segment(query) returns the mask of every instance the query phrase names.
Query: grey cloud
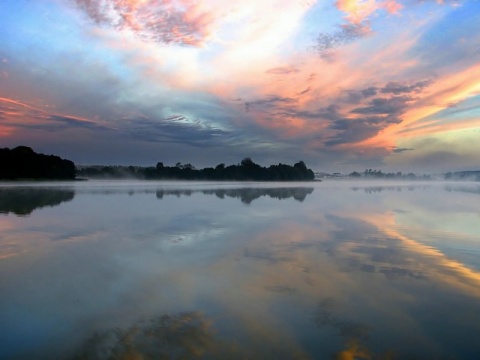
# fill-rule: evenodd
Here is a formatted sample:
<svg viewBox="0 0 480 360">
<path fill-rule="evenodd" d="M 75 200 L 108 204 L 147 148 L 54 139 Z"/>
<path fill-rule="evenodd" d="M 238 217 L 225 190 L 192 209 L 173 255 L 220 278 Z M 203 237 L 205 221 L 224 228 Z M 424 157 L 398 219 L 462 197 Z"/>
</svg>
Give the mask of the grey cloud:
<svg viewBox="0 0 480 360">
<path fill-rule="evenodd" d="M 372 86 L 366 88 L 358 90 L 350 90 L 346 92 L 346 101 L 350 103 L 357 103 L 367 98 L 377 95 L 378 91 L 378 87 Z"/>
<path fill-rule="evenodd" d="M 323 143 L 328 146 L 333 146 L 341 144 L 358 142 L 369 138 L 379 133 L 384 128 L 392 124 L 402 122 L 399 118 L 392 116 L 370 116 L 368 117 L 353 119 L 338 119 L 331 122 L 329 129 L 335 130 L 338 132 L 333 136 L 332 136 L 327 140 Z"/>
<path fill-rule="evenodd" d="M 300 110 L 290 107 L 282 109 L 275 113 L 275 115 L 281 115 L 285 116 L 301 118 L 306 119 L 318 119 L 333 120 L 340 119 L 341 115 L 338 110 L 338 106 L 334 104 L 329 105 L 329 106 L 321 108 L 317 110 L 310 111 L 304 110 Z"/>
<path fill-rule="evenodd" d="M 92 121 L 84 120 L 80 119 L 70 116 L 55 114 L 53 114 L 48 116 L 49 119 L 59 122 L 67 124 L 70 127 L 84 128 L 93 129 L 103 128 L 105 129 L 106 127 Z"/>
<path fill-rule="evenodd" d="M 283 97 L 277 96 L 271 96 L 267 98 L 246 102 L 245 103 L 245 111 L 247 112 L 253 109 L 263 111 L 271 109 L 279 105 L 286 104 L 291 104 L 296 102 L 296 100 L 292 98 Z"/>
<path fill-rule="evenodd" d="M 384 87 L 380 89 L 380 92 L 390 94 L 398 95 L 408 93 L 418 93 L 431 84 L 431 80 L 424 80 L 412 83 L 404 82 L 391 82 L 387 83 Z"/>
<path fill-rule="evenodd" d="M 366 98 L 366 97 L 375 96 L 377 94 L 377 90 L 379 90 L 375 87 L 370 87 L 363 89 L 358 92 L 362 95 L 362 96 Z"/>
<path fill-rule="evenodd" d="M 332 34 L 328 33 L 321 33 L 317 36 L 316 43 L 314 49 L 317 53 L 323 57 L 330 57 L 333 50 L 339 47 L 350 43 L 358 39 L 366 36 L 372 32 L 371 28 L 369 23 L 364 22 L 359 24 L 345 24 L 340 26 L 340 29 Z"/>
<path fill-rule="evenodd" d="M 353 103 L 360 102 L 365 99 L 375 96 L 380 93 L 381 94 L 405 95 L 410 94 L 415 94 L 420 92 L 431 84 L 433 82 L 430 80 L 421 80 L 423 81 L 407 82 L 409 81 L 400 82 L 392 81 L 383 86 L 371 86 L 358 90 L 351 90 L 347 91 L 347 101 Z"/>
<path fill-rule="evenodd" d="M 177 142 L 194 146 L 202 145 L 203 146 L 213 146 L 221 144 L 226 145 L 235 138 L 235 135 L 231 132 L 220 129 L 210 125 L 203 121 L 198 120 L 192 121 L 185 116 L 181 115 L 174 115 L 163 119 L 155 120 L 144 117 L 139 119 L 131 119 L 128 123 L 127 131 L 136 139 L 152 142 Z"/>
<path fill-rule="evenodd" d="M 357 108 L 351 111 L 351 113 L 362 114 L 385 114 L 389 115 L 398 114 L 402 113 L 405 109 L 410 101 L 414 99 L 408 96 L 397 96 L 390 98 L 375 98 L 370 101 L 368 106 Z"/>
<path fill-rule="evenodd" d="M 407 151 L 412 151 L 415 149 L 411 148 L 402 148 L 394 147 L 392 150 L 392 152 L 397 153 L 401 153 Z"/>
</svg>

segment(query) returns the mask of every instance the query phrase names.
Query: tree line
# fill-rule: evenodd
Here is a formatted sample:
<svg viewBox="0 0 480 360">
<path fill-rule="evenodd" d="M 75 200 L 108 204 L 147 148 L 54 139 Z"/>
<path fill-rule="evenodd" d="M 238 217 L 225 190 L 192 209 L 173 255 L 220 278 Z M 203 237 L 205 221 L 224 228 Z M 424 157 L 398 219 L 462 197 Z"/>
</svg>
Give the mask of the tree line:
<svg viewBox="0 0 480 360">
<path fill-rule="evenodd" d="M 78 177 L 93 178 L 133 178 L 151 180 L 167 180 L 171 179 L 182 180 L 209 180 L 232 181 L 313 181 L 315 177 L 314 172 L 306 166 L 303 161 L 299 161 L 292 166 L 284 164 L 272 165 L 268 167 L 263 167 L 255 163 L 251 158 L 247 157 L 242 160 L 239 164 L 226 166 L 223 162 L 215 167 L 209 167 L 201 169 L 196 169 L 193 165 L 178 163 L 174 166 L 165 166 L 162 162 L 158 162 L 155 167 L 113 166 L 96 166 L 82 167 L 77 170 Z"/>
<path fill-rule="evenodd" d="M 475 170 L 477 171 L 465 171 L 453 172 L 449 172 L 444 175 L 444 179 L 447 180 L 471 181 L 480 181 L 480 170 Z"/>
<path fill-rule="evenodd" d="M 0 179 L 5 180 L 32 179 L 37 180 L 73 180 L 76 176 L 76 170 L 75 165 L 72 161 L 64 159 L 54 155 L 47 155 L 34 152 L 30 147 L 24 146 L 19 146 L 13 149 L 5 148 L 0 149 Z"/>
<path fill-rule="evenodd" d="M 372 178 L 377 179 L 399 179 L 416 180 L 420 179 L 425 180 L 431 180 L 431 175 L 417 175 L 412 172 L 408 173 L 396 172 L 391 172 L 385 173 L 380 170 L 371 169 L 367 169 L 362 173 L 355 171 L 347 175 L 352 178 L 360 178 L 360 177 L 372 179 Z"/>
</svg>

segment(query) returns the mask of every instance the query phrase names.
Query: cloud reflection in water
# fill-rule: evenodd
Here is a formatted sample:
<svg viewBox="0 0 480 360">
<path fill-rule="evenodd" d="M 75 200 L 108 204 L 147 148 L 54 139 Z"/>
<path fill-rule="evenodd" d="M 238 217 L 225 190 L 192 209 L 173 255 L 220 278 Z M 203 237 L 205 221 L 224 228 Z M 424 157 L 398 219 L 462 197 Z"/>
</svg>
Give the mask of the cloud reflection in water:
<svg viewBox="0 0 480 360">
<path fill-rule="evenodd" d="M 52 208 L 40 208 L 27 218 L 8 214 L 0 217 L 3 244 L 22 245 L 36 239 L 36 247 L 0 261 L 0 271 L 7 276 L 0 283 L 0 317 L 5 320 L 0 326 L 0 332 L 7 334 L 0 342 L 0 357 L 25 359 L 33 354 L 15 344 L 20 336 L 36 354 L 54 358 L 60 353 L 89 358 L 115 356 L 235 358 L 336 358 L 341 359 L 472 358 L 476 351 L 476 336 L 480 331 L 480 323 L 476 314 L 480 313 L 480 272 L 451 248 L 469 248 L 469 261 L 478 266 L 479 243 L 478 203 L 469 192 L 448 191 L 441 185 L 414 187 L 392 186 L 375 191 L 352 190 L 351 185 L 322 182 L 304 190 L 249 186 L 241 190 L 233 184 L 212 187 L 202 184 L 176 186 L 143 184 L 140 188 L 124 183 L 116 188 L 94 183 L 76 185 L 74 199 Z M 23 323 L 32 329 L 26 337 Z"/>
</svg>

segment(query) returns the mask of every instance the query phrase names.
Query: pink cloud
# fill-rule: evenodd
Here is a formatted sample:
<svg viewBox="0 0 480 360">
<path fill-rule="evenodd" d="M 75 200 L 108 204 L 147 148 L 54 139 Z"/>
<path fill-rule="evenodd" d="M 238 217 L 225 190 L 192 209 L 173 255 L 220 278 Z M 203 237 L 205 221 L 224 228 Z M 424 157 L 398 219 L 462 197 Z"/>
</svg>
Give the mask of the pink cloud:
<svg viewBox="0 0 480 360">
<path fill-rule="evenodd" d="M 191 0 L 114 0 L 107 2 L 100 0 L 76 0 L 77 4 L 87 13 L 90 18 L 98 24 L 119 30 L 128 31 L 143 40 L 168 44 L 174 43 L 182 45 L 201 46 L 206 42 L 210 35 L 209 26 L 213 20 L 210 13 L 202 10 L 196 2 Z"/>
</svg>

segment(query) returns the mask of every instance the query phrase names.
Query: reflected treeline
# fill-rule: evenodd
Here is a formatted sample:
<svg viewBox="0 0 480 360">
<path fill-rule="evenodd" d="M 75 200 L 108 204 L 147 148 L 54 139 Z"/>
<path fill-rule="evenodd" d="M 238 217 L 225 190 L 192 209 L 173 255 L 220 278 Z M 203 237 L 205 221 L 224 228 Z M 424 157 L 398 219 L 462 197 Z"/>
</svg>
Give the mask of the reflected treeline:
<svg viewBox="0 0 480 360">
<path fill-rule="evenodd" d="M 480 181 L 480 170 L 475 170 L 477 171 L 470 171 L 450 172 L 446 173 L 444 177 L 446 181 L 447 180 L 466 181 Z"/>
<path fill-rule="evenodd" d="M 280 200 L 292 198 L 300 202 L 304 201 L 305 198 L 314 191 L 314 188 L 298 187 L 293 187 L 291 188 L 250 188 L 228 189 L 191 190 L 175 189 L 177 190 L 157 190 L 156 193 L 157 198 L 161 199 L 165 196 L 169 195 L 182 196 L 190 196 L 195 193 L 199 192 L 206 195 L 214 195 L 221 199 L 227 197 L 240 199 L 242 203 L 249 204 L 260 197 L 267 196 L 271 198 L 275 198 Z"/>
<path fill-rule="evenodd" d="M 417 189 L 424 189 L 428 187 L 428 185 L 418 186 L 420 185 L 410 185 L 408 186 L 379 186 L 357 187 L 352 187 L 352 190 L 355 191 L 363 190 L 365 193 L 370 194 L 379 193 L 385 191 L 394 191 L 398 192 L 407 191 L 413 191 Z"/>
<path fill-rule="evenodd" d="M 28 215 L 38 208 L 58 206 L 60 203 L 71 201 L 75 195 L 75 191 L 71 189 L 33 188 L 0 188 L 0 213 L 13 213 L 20 216 Z"/>
<path fill-rule="evenodd" d="M 296 187 L 286 188 L 251 188 L 229 189 L 210 189 L 206 190 L 192 189 L 174 189 L 170 190 L 140 189 L 88 189 L 86 192 L 91 193 L 107 195 L 126 193 L 133 195 L 136 193 L 155 193 L 157 198 L 161 199 L 166 196 L 190 196 L 195 193 L 200 193 L 206 195 L 214 195 L 221 199 L 227 197 L 240 199 L 245 204 L 250 204 L 255 200 L 264 196 L 281 200 L 292 198 L 301 203 L 309 194 L 313 193 L 314 188 Z M 13 213 L 20 216 L 30 215 L 35 209 L 60 205 L 61 203 L 73 200 L 76 190 L 73 189 L 16 187 L 14 188 L 0 188 L 0 213 L 8 214 Z M 85 193 L 84 190 L 77 190 L 80 193 Z"/>
<path fill-rule="evenodd" d="M 472 194 L 476 194 L 480 195 L 480 185 L 475 186 L 471 186 L 465 185 L 464 186 L 460 185 L 447 185 L 445 188 L 446 191 L 453 192 L 462 192 Z"/>
</svg>

